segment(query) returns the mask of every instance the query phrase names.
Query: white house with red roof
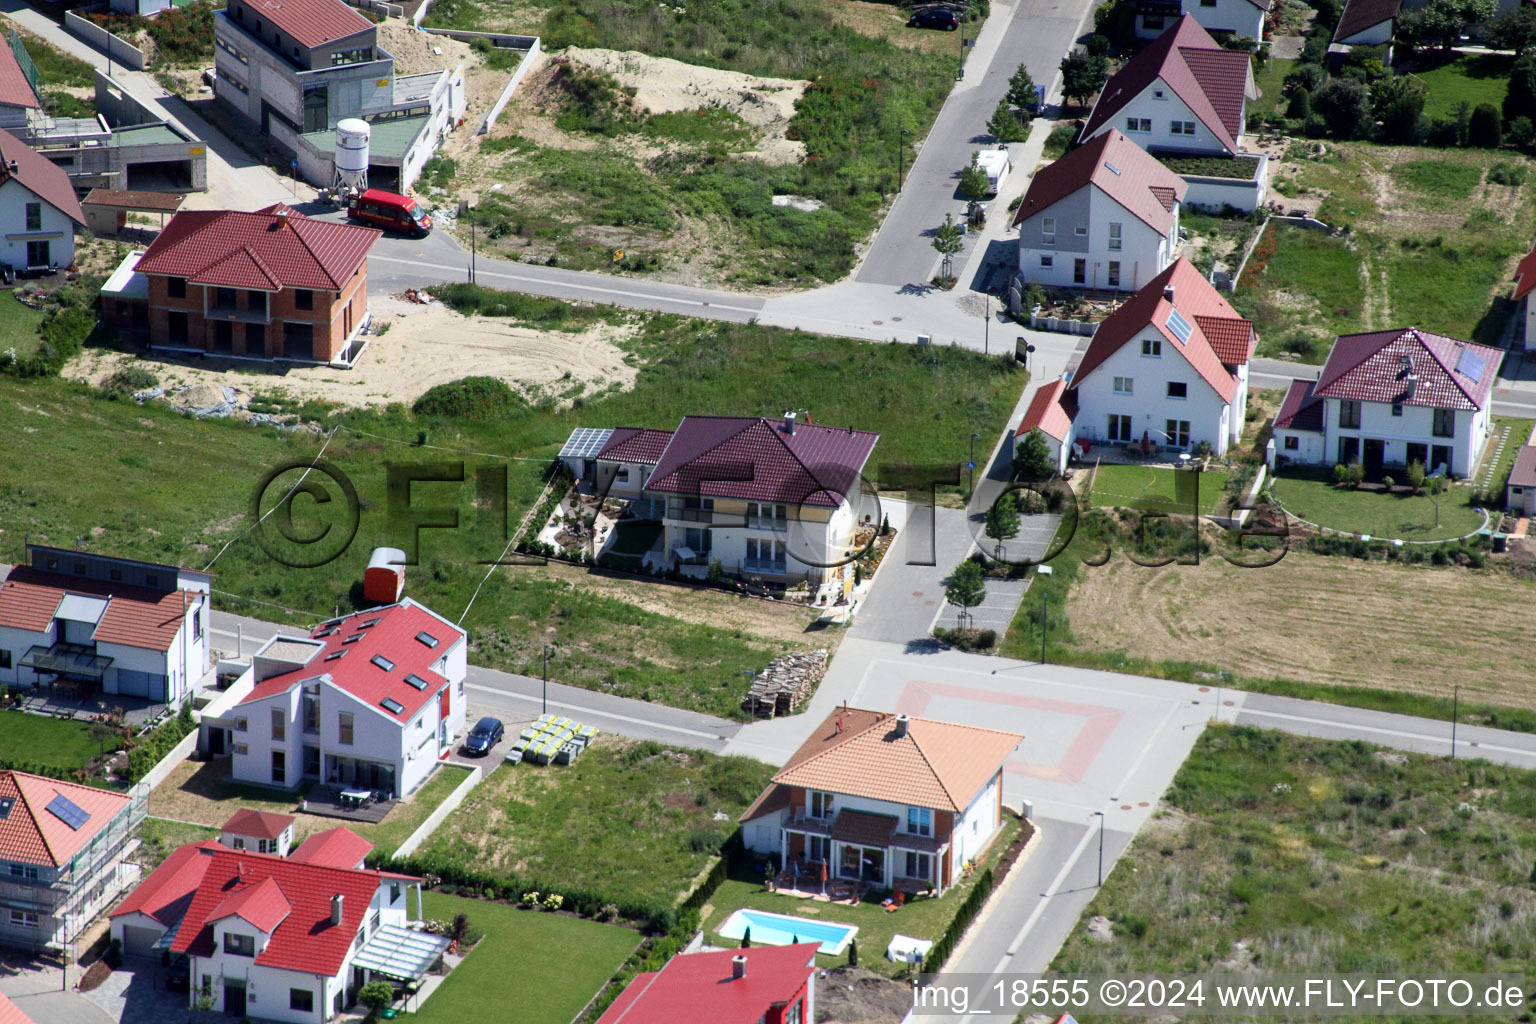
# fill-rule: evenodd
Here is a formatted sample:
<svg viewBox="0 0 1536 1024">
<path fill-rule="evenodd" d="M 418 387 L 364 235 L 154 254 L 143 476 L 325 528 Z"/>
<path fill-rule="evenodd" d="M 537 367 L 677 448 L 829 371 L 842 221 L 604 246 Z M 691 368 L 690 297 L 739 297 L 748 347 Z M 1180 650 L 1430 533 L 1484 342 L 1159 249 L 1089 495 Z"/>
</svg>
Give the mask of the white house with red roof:
<svg viewBox="0 0 1536 1024">
<path fill-rule="evenodd" d="M 420 980 L 446 949 L 450 940 L 420 931 L 420 880 L 408 876 L 296 861 L 292 859 L 215 847 L 197 850 L 207 861 L 169 945 L 171 953 L 188 956 L 191 981 L 190 1006 L 204 993 L 212 998 L 214 1010 L 233 1017 L 310 1024 L 332 1019 L 353 1003 L 358 987 L 376 977 L 409 984 Z M 415 913 L 409 904 L 412 888 L 417 889 Z"/>
<path fill-rule="evenodd" d="M 1264 37 L 1265 19 L 1272 5 L 1272 0 L 1137 0 L 1136 37 L 1144 39 L 1155 39 L 1184 16 L 1190 16 L 1214 37 L 1230 36 L 1245 37 L 1261 42 Z"/>
<path fill-rule="evenodd" d="M 1068 392 L 1068 382 L 1064 377 L 1045 383 L 1038 387 L 1016 431 L 1015 450 L 1032 431 L 1039 430 L 1044 439 L 1057 473 L 1065 473 L 1071 452 L 1073 420 L 1076 409 L 1076 397 Z"/>
<path fill-rule="evenodd" d="M 0 40 L 0 130 L 22 133 L 26 130 L 31 111 L 41 109 L 32 81 L 18 59 L 18 53 L 25 53 L 25 47 L 13 30 Z"/>
<path fill-rule="evenodd" d="M 190 569 L 28 543 L 30 565 L 0 566 L 0 683 L 24 687 L 45 683 L 70 688 L 82 696 L 94 694 L 130 696 L 156 703 L 180 703 L 211 679 L 212 653 L 209 644 L 211 575 Z"/>
<path fill-rule="evenodd" d="M 1518 263 L 1514 279 L 1513 300 L 1519 304 L 1520 323 L 1523 324 L 1523 350 L 1529 352 L 1536 348 L 1536 246 Z"/>
<path fill-rule="evenodd" d="M 62 950 L 79 938 L 104 909 L 139 878 L 139 868 L 124 861 L 130 843 L 147 810 L 147 791 L 130 795 L 11 770 L 0 770 L 0 929 L 0 945 Z"/>
<path fill-rule="evenodd" d="M 408 597 L 401 602 L 322 622 L 306 637 L 275 635 L 253 656 L 248 678 L 236 683 L 251 690 L 221 718 L 203 723 L 209 728 L 227 732 L 228 748 L 214 741 L 211 749 L 232 749 L 232 776 L 240 781 L 290 790 L 312 782 L 371 790 L 397 797 L 414 792 L 448 754 L 465 721 L 466 636 L 463 630 Z"/>
<path fill-rule="evenodd" d="M 1491 432 L 1492 389 L 1503 357 L 1503 350 L 1412 328 L 1338 336 L 1317 381 L 1292 383 L 1277 414 L 1274 432 L 1275 459 L 1298 463 L 1360 463 L 1368 475 L 1378 475 L 1385 466 L 1402 466 L 1420 461 L 1429 473 L 1446 472 L 1457 478 L 1474 473 Z"/>
<path fill-rule="evenodd" d="M 1245 422 L 1249 363 L 1258 342 L 1250 321 L 1241 317 L 1187 259 L 1181 257 L 1102 322 L 1057 402 L 1063 414 L 1071 417 L 1070 443 L 1105 444 L 1151 444 L 1162 450 L 1188 451 L 1206 441 L 1218 456 L 1239 439 Z"/>
<path fill-rule="evenodd" d="M 124 955 L 138 957 L 157 957 L 168 949 L 211 860 L 202 854 L 224 847 L 218 840 L 209 840 L 178 847 L 132 890 L 131 894 L 109 912 L 110 937 L 119 942 Z"/>
<path fill-rule="evenodd" d="M 294 816 L 242 808 L 220 827 L 219 843 L 232 849 L 252 851 L 287 856 L 292 845 L 296 820 Z"/>
<path fill-rule="evenodd" d="M 674 431 L 633 428 L 576 430 L 559 455 L 585 490 L 628 499 L 630 515 L 663 523 L 658 552 L 648 555 L 663 567 L 702 566 L 718 561 L 726 573 L 790 581 L 805 579 L 820 583 L 836 574 L 848 559 L 860 521 L 874 515 L 874 503 L 862 475 L 879 436 L 871 432 L 813 423 L 790 411 L 783 418 L 686 416 Z"/>
<path fill-rule="evenodd" d="M 84 215 L 66 170 L 36 152 L 9 131 L 0 130 L 0 226 L 0 264 L 16 270 L 63 268 L 74 264 L 74 230 L 85 225 Z M 0 67 L 0 90 L 5 87 L 4 69 Z M 10 56 L 8 47 L 0 47 L 0 53 Z M 0 102 L 0 111 L 7 108 Z"/>
<path fill-rule="evenodd" d="M 1013 221 L 1019 233 L 1019 274 L 1024 281 L 1054 287 L 1135 291 L 1169 265 L 1177 249 L 1180 204 L 1187 191 L 1186 183 L 1118 130 L 1110 128 L 1036 173 Z"/>
<path fill-rule="evenodd" d="M 596 1024 L 676 1024 L 683 1021 L 706 1021 L 710 1024 L 814 1024 L 815 943 L 802 943 L 788 946 L 758 946 L 744 949 L 693 953 L 675 956 L 659 971 L 639 973 L 599 1018 Z"/>
</svg>

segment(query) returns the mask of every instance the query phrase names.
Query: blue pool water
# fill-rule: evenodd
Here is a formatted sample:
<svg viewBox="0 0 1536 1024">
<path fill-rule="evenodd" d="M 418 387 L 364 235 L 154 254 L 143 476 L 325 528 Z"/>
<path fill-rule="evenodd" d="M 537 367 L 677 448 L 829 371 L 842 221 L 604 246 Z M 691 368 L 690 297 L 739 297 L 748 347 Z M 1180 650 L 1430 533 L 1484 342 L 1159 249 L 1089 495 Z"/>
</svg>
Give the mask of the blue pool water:
<svg viewBox="0 0 1536 1024">
<path fill-rule="evenodd" d="M 819 953 L 830 955 L 842 955 L 859 929 L 853 925 L 811 920 L 804 918 L 753 910 L 742 909 L 733 913 L 719 930 L 721 937 L 729 939 L 740 939 L 750 927 L 752 942 L 768 945 L 790 945 L 798 938 L 800 942 L 819 942 Z"/>
</svg>

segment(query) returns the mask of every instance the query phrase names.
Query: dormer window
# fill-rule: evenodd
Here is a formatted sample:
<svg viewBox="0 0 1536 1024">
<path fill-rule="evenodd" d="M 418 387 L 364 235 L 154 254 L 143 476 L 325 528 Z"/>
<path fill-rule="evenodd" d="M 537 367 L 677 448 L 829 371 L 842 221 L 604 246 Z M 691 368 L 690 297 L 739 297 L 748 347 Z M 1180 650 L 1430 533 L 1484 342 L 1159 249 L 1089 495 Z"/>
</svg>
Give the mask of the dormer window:
<svg viewBox="0 0 1536 1024">
<path fill-rule="evenodd" d="M 255 941 L 254 936 L 226 932 L 224 938 L 224 950 L 226 954 L 245 957 L 255 957 Z"/>
</svg>

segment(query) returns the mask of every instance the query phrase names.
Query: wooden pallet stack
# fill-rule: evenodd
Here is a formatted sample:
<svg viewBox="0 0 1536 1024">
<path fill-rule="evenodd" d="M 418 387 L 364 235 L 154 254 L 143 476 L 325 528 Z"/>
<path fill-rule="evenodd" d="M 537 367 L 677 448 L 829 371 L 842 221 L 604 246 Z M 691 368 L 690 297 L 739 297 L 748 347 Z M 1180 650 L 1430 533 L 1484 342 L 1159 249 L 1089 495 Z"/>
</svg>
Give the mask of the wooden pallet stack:
<svg viewBox="0 0 1536 1024">
<path fill-rule="evenodd" d="M 742 709 L 757 718 L 771 718 L 796 712 L 807 697 L 812 693 L 824 674 L 828 659 L 828 652 L 825 648 L 812 651 L 790 654 L 775 659 L 755 678 L 742 702 Z"/>
</svg>

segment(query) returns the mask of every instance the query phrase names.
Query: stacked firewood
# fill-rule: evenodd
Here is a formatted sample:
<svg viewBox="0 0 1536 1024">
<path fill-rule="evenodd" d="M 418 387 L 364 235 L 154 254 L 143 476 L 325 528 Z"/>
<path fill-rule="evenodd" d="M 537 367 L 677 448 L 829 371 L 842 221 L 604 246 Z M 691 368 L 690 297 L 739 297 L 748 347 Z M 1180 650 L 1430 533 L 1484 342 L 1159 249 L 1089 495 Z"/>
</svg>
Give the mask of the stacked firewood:
<svg viewBox="0 0 1536 1024">
<path fill-rule="evenodd" d="M 742 702 L 742 709 L 759 718 L 771 718 L 794 713 L 812 693 L 824 674 L 828 659 L 828 651 L 823 648 L 814 651 L 789 654 L 775 659 L 755 678 Z"/>
</svg>

